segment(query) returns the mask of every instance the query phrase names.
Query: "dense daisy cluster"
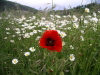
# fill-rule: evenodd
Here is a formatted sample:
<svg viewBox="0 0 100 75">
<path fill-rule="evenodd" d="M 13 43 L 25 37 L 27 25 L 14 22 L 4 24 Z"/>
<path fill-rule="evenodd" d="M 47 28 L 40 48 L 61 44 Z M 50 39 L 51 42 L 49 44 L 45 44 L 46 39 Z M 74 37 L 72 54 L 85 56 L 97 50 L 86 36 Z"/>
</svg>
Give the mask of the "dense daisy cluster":
<svg viewBox="0 0 100 75">
<path fill-rule="evenodd" d="M 93 12 L 91 16 L 89 13 L 92 12 L 87 8 L 85 8 L 85 15 L 78 16 L 74 15 L 66 15 L 62 16 L 56 15 L 50 15 L 47 17 L 40 16 L 42 17 L 36 16 L 31 16 L 27 17 L 23 15 L 23 16 L 19 18 L 18 17 L 10 18 L 12 17 L 8 15 L 8 17 L 0 17 L 0 20 L 6 23 L 2 24 L 2 26 L 6 27 L 4 29 L 3 36 L 2 36 L 5 43 L 6 45 L 8 42 L 9 47 L 7 48 L 11 49 L 12 53 L 9 54 L 12 54 L 14 57 L 10 60 L 12 60 L 12 64 L 24 64 L 24 58 L 29 62 L 33 62 L 34 60 L 34 63 L 39 65 L 40 64 L 45 61 L 47 62 L 46 59 L 49 60 L 48 57 L 51 56 L 52 58 L 50 60 L 51 63 L 56 63 L 56 61 L 58 61 L 58 63 L 65 64 L 66 64 L 66 60 L 67 62 L 73 62 L 73 63 L 77 60 L 78 62 L 83 60 L 81 59 L 78 60 L 77 56 L 78 57 L 80 58 L 82 55 L 86 56 L 81 52 L 85 52 L 85 50 L 82 50 L 88 47 L 89 48 L 93 46 L 95 44 L 93 40 L 95 40 L 94 37 L 96 33 L 99 29 L 100 21 L 100 16 L 97 15 L 100 15 L 100 11 L 96 12 Z M 58 37 L 58 34 L 61 36 L 59 36 L 62 40 L 61 45 L 57 43 L 54 43 L 58 45 L 55 46 L 63 46 L 58 48 L 54 47 L 55 48 L 51 50 L 57 49 L 61 51 L 61 55 L 60 56 L 54 53 L 55 54 L 54 56 L 53 53 L 47 51 L 39 46 L 40 41 L 41 37 L 46 30 L 51 30 L 55 31 L 53 33 L 57 32 L 58 33 L 57 36 L 54 36 L 57 34 L 49 34 L 48 33 L 45 35 L 50 35 L 49 37 L 52 35 L 55 40 L 57 39 L 55 37 Z M 45 48 L 48 44 L 49 43 L 49 46 L 54 45 L 49 42 L 46 43 L 47 45 L 45 46 L 43 42 L 42 43 L 43 47 Z M 47 64 L 42 64 L 42 66 L 41 70 L 45 69 L 46 68 Z M 47 67 L 47 68 L 51 68 L 49 69 L 50 73 L 51 71 L 53 72 L 52 68 L 53 64 L 51 67 Z M 51 47 L 47 47 L 47 49 L 51 49 Z M 62 66 L 61 64 L 58 68 L 59 70 L 59 67 L 63 67 Z M 53 42 L 50 38 L 48 39 L 52 41 L 50 42 Z M 63 62 L 60 62 L 60 60 L 63 60 Z M 53 56 L 55 57 L 53 59 L 52 55 Z M 47 36 L 43 36 L 44 38 Z M 26 65 L 30 64 L 32 63 L 29 63 Z M 70 65 L 74 65 L 72 63 Z M 62 50 L 58 49 L 61 48 Z M 65 55 L 65 56 L 63 55 L 64 53 Z M 58 57 L 55 56 L 57 55 Z M 67 64 L 69 65 L 69 63 Z M 6 21 L 3 21 L 4 20 Z M 49 54 L 50 53 L 52 54 Z M 44 58 L 41 58 L 42 57 Z M 57 60 L 56 59 L 57 57 Z"/>
<path fill-rule="evenodd" d="M 36 36 L 36 34 L 42 33 L 46 30 L 57 30 L 57 31 L 63 39 L 66 38 L 67 38 L 67 32 L 65 31 L 69 30 L 67 31 L 72 31 L 72 29 L 75 29 L 80 30 L 78 29 L 82 27 L 81 31 L 80 29 L 81 34 L 80 36 L 80 40 L 83 41 L 85 40 L 84 36 L 85 32 L 85 29 L 87 29 L 89 25 L 90 24 L 92 23 L 92 25 L 91 25 L 93 30 L 93 31 L 97 31 L 97 23 L 100 22 L 100 19 L 98 18 L 96 13 L 94 11 L 92 15 L 86 15 L 88 16 L 81 15 L 83 16 L 78 17 L 74 15 L 70 16 L 72 15 L 63 16 L 55 15 L 51 15 L 50 14 L 49 19 L 47 19 L 44 17 L 39 18 L 35 16 L 29 17 L 22 16 L 21 18 L 15 18 L 11 21 L 9 21 L 9 24 L 13 25 L 13 28 L 7 27 L 5 28 L 6 32 L 7 37 L 6 35 L 4 38 L 6 41 L 9 37 L 7 36 L 10 35 L 10 37 L 15 38 L 13 37 L 17 37 L 18 40 L 27 39 L 31 38 L 32 36 Z M 30 47 L 29 49 L 32 53 L 33 51 L 34 53 L 35 49 L 34 47 Z M 30 52 L 24 52 L 25 57 L 26 56 L 29 56 L 30 54 Z M 12 39 L 8 40 L 12 43 L 16 43 L 15 40 Z M 85 8 L 85 12 L 88 13 L 91 11 L 87 8 Z M 41 35 L 39 35 L 35 38 L 34 38 L 35 40 L 39 40 L 39 39 Z M 81 20 L 83 21 L 83 25 L 81 26 L 79 25 L 80 21 Z M 70 55 L 70 59 L 71 61 L 73 57 L 74 60 L 74 55 L 72 55 L 74 54 Z M 70 49 L 74 49 L 74 48 L 71 44 L 70 47 L 69 45 Z M 11 35 L 10 30 L 13 30 L 13 35 Z M 65 41 L 63 41 L 63 45 L 66 46 Z M 9 19 L 9 16 L 8 14 L 8 18 L 5 19 Z M 99 10 L 98 13 L 99 14 L 100 14 Z M 15 25 L 16 23 L 17 25 L 17 26 Z"/>
</svg>

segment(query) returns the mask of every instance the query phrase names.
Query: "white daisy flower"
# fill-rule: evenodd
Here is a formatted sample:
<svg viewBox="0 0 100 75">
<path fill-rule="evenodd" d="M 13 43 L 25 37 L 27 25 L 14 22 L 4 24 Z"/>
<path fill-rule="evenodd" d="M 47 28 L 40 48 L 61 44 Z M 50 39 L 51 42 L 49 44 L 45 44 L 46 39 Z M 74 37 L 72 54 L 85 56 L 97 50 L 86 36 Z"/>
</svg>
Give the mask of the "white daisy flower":
<svg viewBox="0 0 100 75">
<path fill-rule="evenodd" d="M 74 54 L 70 54 L 70 58 L 69 56 L 70 61 L 74 61 L 75 59 L 75 55 Z"/>
<path fill-rule="evenodd" d="M 24 38 L 30 38 L 30 34 L 29 33 L 25 33 Z"/>
<path fill-rule="evenodd" d="M 75 24 L 74 22 L 73 27 L 77 29 L 79 26 L 76 22 Z"/>
<path fill-rule="evenodd" d="M 7 37 L 4 37 L 4 39 L 7 39 Z"/>
<path fill-rule="evenodd" d="M 67 34 L 65 32 L 61 32 L 58 34 L 60 34 L 63 39 Z"/>
<path fill-rule="evenodd" d="M 6 30 L 10 30 L 10 28 L 6 28 Z"/>
<path fill-rule="evenodd" d="M 30 54 L 30 52 L 25 52 L 24 54 L 25 56 L 29 56 Z"/>
<path fill-rule="evenodd" d="M 93 22 L 97 23 L 98 22 L 98 18 L 94 17 L 94 18 L 89 19 Z"/>
<path fill-rule="evenodd" d="M 73 22 L 76 22 L 78 19 L 74 14 L 73 17 Z"/>
<path fill-rule="evenodd" d="M 18 58 L 17 60 L 16 58 L 12 60 L 12 64 L 17 64 L 18 62 Z"/>
<path fill-rule="evenodd" d="M 93 12 L 93 16 L 96 17 L 97 16 L 95 12 Z"/>
<path fill-rule="evenodd" d="M 12 35 L 12 37 L 15 37 L 17 35 Z"/>
<path fill-rule="evenodd" d="M 81 33 L 84 34 L 85 33 L 84 30 L 81 30 Z"/>
<path fill-rule="evenodd" d="M 31 36 L 35 34 L 32 32 L 29 33 Z"/>
<path fill-rule="evenodd" d="M 42 37 L 39 36 L 37 36 L 36 40 L 38 40 Z"/>
<path fill-rule="evenodd" d="M 84 22 L 85 24 L 90 23 L 86 20 L 84 20 Z"/>
<path fill-rule="evenodd" d="M 88 13 L 90 12 L 89 8 L 85 8 L 85 12 Z"/>
<path fill-rule="evenodd" d="M 70 44 L 70 49 L 74 49 L 75 48 L 71 45 Z"/>
<path fill-rule="evenodd" d="M 71 30 L 71 27 L 66 28 L 69 30 Z"/>
<path fill-rule="evenodd" d="M 97 12 L 100 13 L 100 11 Z"/>
<path fill-rule="evenodd" d="M 84 41 L 84 37 L 82 36 L 80 36 L 81 41 Z"/>
<path fill-rule="evenodd" d="M 58 15 L 57 15 L 55 15 L 58 19 L 62 17 Z"/>
<path fill-rule="evenodd" d="M 12 43 L 16 42 L 14 40 L 10 40 L 11 44 Z"/>
<path fill-rule="evenodd" d="M 10 32 L 6 32 L 6 34 L 10 34 Z"/>
<path fill-rule="evenodd" d="M 30 47 L 29 49 L 32 53 L 33 51 L 34 53 L 35 49 L 34 47 Z"/>
</svg>

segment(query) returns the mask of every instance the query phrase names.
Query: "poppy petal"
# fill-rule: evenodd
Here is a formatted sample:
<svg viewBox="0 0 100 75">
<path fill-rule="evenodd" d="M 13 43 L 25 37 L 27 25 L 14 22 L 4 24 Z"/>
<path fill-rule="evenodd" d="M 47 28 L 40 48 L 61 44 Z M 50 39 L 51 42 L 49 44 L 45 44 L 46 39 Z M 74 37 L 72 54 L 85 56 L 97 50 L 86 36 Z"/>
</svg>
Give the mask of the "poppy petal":
<svg viewBox="0 0 100 75">
<path fill-rule="evenodd" d="M 49 50 L 54 51 L 61 52 L 62 46 L 62 40 L 60 36 L 56 30 L 46 30 L 43 34 L 41 38 L 40 39 L 39 43 L 42 48 L 47 48 Z"/>
</svg>

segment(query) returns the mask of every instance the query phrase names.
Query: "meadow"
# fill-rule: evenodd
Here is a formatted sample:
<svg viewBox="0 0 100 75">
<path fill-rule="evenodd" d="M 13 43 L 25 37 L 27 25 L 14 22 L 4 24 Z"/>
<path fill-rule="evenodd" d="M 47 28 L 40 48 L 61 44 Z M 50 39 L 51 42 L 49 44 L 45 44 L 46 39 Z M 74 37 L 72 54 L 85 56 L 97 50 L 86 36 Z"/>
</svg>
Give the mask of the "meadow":
<svg viewBox="0 0 100 75">
<path fill-rule="evenodd" d="M 11 14 L 5 14 L 1 13 L 0 20 L 0 75 L 100 75 L 100 11 L 94 12 L 96 11 L 92 12 L 87 8 L 85 8 L 83 14 L 79 15 L 81 16 L 74 15 L 76 14 L 62 15 L 51 14 L 47 15 L 48 16 L 38 14 L 15 16 Z M 61 52 L 56 52 L 43 48 L 39 45 L 39 41 L 45 30 L 55 30 L 58 32 L 62 39 L 62 47 L 63 45 Z"/>
</svg>

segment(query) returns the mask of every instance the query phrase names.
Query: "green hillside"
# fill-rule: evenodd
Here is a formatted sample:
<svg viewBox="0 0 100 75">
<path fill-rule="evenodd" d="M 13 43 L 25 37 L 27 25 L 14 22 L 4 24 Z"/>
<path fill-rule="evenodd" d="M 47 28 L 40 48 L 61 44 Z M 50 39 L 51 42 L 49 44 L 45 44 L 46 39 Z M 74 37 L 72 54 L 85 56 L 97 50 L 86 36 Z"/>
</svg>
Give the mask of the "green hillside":
<svg viewBox="0 0 100 75">
<path fill-rule="evenodd" d="M 36 9 L 23 5 L 16 3 L 4 0 L 0 0 L 0 11 L 5 11 L 18 10 L 28 11 L 36 13 L 38 11 Z"/>
<path fill-rule="evenodd" d="M 76 7 L 76 8 L 69 10 L 77 13 L 83 13 L 84 12 L 84 8 L 89 8 L 91 12 L 95 12 L 93 11 L 98 12 L 96 11 L 100 10 L 100 5 L 95 3 L 90 4 L 86 5 Z"/>
<path fill-rule="evenodd" d="M 84 13 L 84 8 L 89 8 L 91 13 L 95 11 L 96 13 L 99 9 L 100 11 L 100 4 L 92 3 L 93 4 L 84 5 L 76 7 L 72 9 L 70 9 L 66 10 L 68 9 L 60 10 L 55 11 L 56 14 L 63 15 L 65 15 L 68 14 L 66 15 L 70 14 L 74 14 L 79 15 L 84 14 L 83 11 Z"/>
</svg>

